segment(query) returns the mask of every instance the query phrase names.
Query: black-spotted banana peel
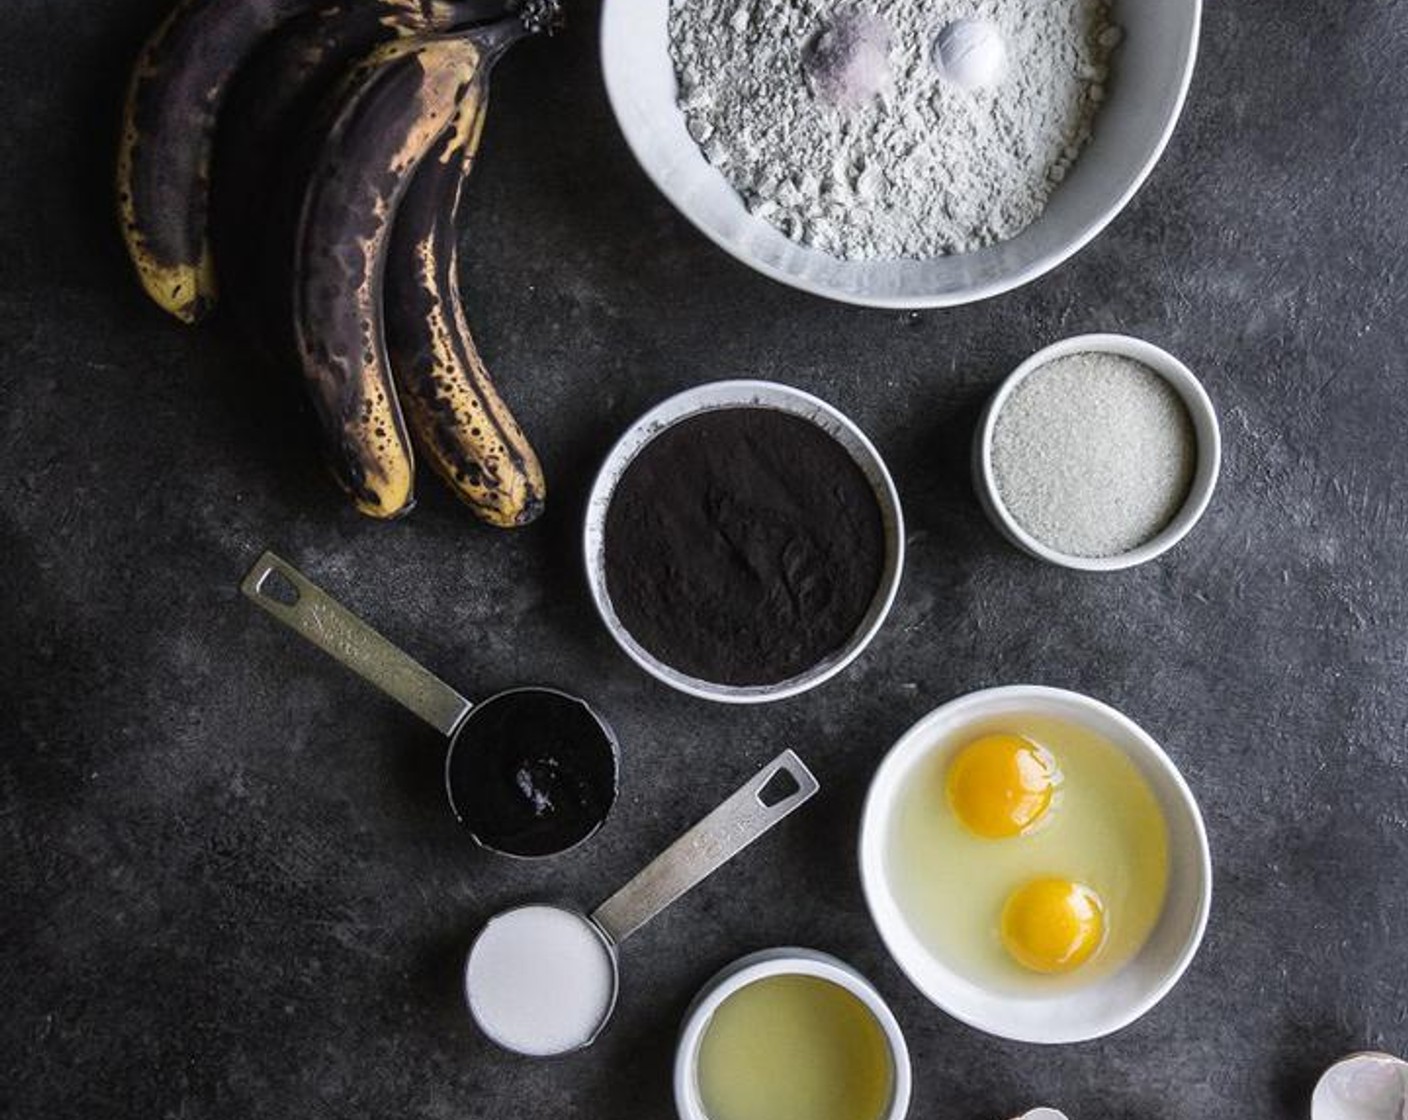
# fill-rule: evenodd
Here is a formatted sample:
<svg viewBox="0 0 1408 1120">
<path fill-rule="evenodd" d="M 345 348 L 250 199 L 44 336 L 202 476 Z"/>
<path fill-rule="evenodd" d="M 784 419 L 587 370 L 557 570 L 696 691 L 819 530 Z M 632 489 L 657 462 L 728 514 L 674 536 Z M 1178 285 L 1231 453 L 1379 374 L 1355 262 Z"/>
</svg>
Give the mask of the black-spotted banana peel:
<svg viewBox="0 0 1408 1120">
<path fill-rule="evenodd" d="M 459 35 L 398 40 L 378 48 L 350 76 L 309 180 L 301 213 L 294 255 L 294 334 L 299 357 L 322 428 L 333 473 L 361 512 L 376 519 L 400 516 L 414 505 L 414 460 L 391 377 L 386 347 L 383 281 L 389 235 L 398 208 L 415 171 L 443 133 L 455 125 L 459 105 L 475 83 L 480 66 L 488 65 L 512 42 L 539 27 L 526 10 L 519 17 L 488 24 Z"/>
<path fill-rule="evenodd" d="M 387 337 L 393 375 L 418 452 L 482 521 L 504 528 L 528 524 L 542 511 L 545 495 L 544 477 L 537 457 L 494 385 L 470 334 L 458 284 L 457 219 L 464 188 L 482 133 L 489 92 L 487 69 L 483 69 L 461 104 L 458 125 L 444 136 L 418 171 L 399 210 L 390 245 L 386 276 Z"/>
<path fill-rule="evenodd" d="M 220 122 L 220 132 L 235 131 L 246 134 L 251 142 L 277 147 L 295 144 L 316 123 L 319 107 L 349 68 L 382 43 L 403 36 L 450 33 L 508 16 L 512 0 L 437 0 L 419 5 L 389 4 L 384 0 L 323 0 L 324 5 L 289 21 L 260 46 L 238 77 L 239 105 L 231 104 L 231 120 Z"/>
<path fill-rule="evenodd" d="M 506 0 L 442 0 L 418 13 L 389 12 L 384 4 L 362 0 L 338 0 L 287 21 L 260 44 L 232 82 L 221 112 L 215 145 L 210 224 L 222 305 L 233 311 L 260 352 L 277 362 L 292 354 L 291 261 L 302 190 L 334 104 L 333 94 L 352 66 L 384 42 L 425 30 L 457 30 L 505 16 Z"/>
<path fill-rule="evenodd" d="M 118 153 L 117 192 L 120 227 L 143 287 L 157 304 L 184 322 L 195 323 L 213 307 L 217 290 L 208 229 L 210 170 L 217 119 L 233 77 L 269 32 L 327 0 L 182 0 L 141 50 L 128 89 Z M 443 0 L 361 0 L 392 31 L 418 32 L 452 27 L 464 16 Z"/>
</svg>

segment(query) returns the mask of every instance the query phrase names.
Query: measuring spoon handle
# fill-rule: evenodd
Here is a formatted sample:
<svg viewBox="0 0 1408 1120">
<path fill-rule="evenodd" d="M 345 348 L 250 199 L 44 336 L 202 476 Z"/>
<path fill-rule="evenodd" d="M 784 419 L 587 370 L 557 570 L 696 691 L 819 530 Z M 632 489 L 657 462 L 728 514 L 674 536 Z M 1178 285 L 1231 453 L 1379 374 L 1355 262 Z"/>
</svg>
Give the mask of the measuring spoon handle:
<svg viewBox="0 0 1408 1120">
<path fill-rule="evenodd" d="M 794 752 L 787 749 L 736 792 L 683 835 L 595 911 L 592 917 L 614 943 L 620 943 L 812 797 L 820 789 L 817 779 Z M 761 796 L 765 788 L 780 773 L 789 774 L 796 788 L 769 804 Z"/>
<path fill-rule="evenodd" d="M 242 580 L 241 591 L 258 606 L 446 735 L 452 735 L 472 708 L 472 703 L 369 626 L 274 553 L 266 551 Z"/>
</svg>

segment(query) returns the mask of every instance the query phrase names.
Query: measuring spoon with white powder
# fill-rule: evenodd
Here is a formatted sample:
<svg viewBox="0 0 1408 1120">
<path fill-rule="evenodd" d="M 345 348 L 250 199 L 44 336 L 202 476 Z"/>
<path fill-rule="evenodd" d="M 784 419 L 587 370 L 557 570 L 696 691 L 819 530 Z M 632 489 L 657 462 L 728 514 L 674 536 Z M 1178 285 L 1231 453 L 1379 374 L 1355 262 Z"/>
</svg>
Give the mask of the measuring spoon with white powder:
<svg viewBox="0 0 1408 1120">
<path fill-rule="evenodd" d="M 727 800 L 689 830 L 591 914 L 549 903 L 524 905 L 498 913 L 478 933 L 466 960 L 464 983 L 468 1007 L 476 1023 L 492 1041 L 509 1050 L 536 1058 L 564 1054 L 589 1046 L 605 1026 L 615 1006 L 619 982 L 618 947 L 623 941 L 813 796 L 820 787 L 814 775 L 790 749 L 772 761 Z"/>
</svg>

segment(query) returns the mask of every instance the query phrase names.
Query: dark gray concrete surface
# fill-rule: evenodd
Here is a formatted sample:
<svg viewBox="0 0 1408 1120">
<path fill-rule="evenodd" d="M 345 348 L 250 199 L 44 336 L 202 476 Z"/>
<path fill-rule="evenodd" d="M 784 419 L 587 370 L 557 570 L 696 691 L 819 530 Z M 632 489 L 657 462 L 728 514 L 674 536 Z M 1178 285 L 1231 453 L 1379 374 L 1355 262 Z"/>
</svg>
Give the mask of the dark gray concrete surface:
<svg viewBox="0 0 1408 1120">
<path fill-rule="evenodd" d="M 1404 544 L 1407 518 L 1408 5 L 1397 0 L 1242 0 L 1208 5 L 1202 60 L 1185 118 L 1152 180 L 1107 233 L 1051 277 L 981 306 L 917 315 L 836 307 L 759 278 L 711 247 L 657 196 L 617 136 L 600 85 L 590 3 L 556 41 L 527 45 L 502 65 L 467 227 L 465 287 L 481 342 L 551 472 L 550 513 L 515 536 L 482 528 L 428 481 L 416 514 L 393 526 L 359 521 L 321 474 L 302 397 L 219 327 L 183 330 L 143 302 L 116 241 L 109 190 L 116 110 L 130 58 L 166 0 L 10 0 L 0 43 L 0 704 L 0 1113 L 13 1118 L 669 1117 L 672 1034 L 691 995 L 714 970 L 753 948 L 793 942 L 836 952 L 870 975 L 897 1010 L 916 1059 L 915 1116 L 998 1120 L 1042 1102 L 1080 1118 L 1303 1117 L 1319 1069 L 1351 1049 L 1408 1050 L 1408 636 Z M 1162 739 L 1202 800 L 1217 864 L 1214 912 L 1201 954 L 1172 996 L 1136 1025 L 1098 1043 L 1046 1049 L 985 1038 L 928 1006 L 888 959 L 863 908 L 852 849 L 865 782 L 890 741 L 931 706 L 976 687 L 1021 680 L 1073 687 L 1113 702 Z M 752 711 L 706 705 L 657 687 L 619 654 L 593 616 L 576 558 L 584 488 L 615 432 L 672 390 L 732 374 L 773 377 L 821 394 L 858 419 L 892 463 L 911 523 L 910 567 L 895 613 L 867 657 L 816 694 Z M 970 495 L 966 442 L 980 402 L 1007 370 L 1040 344 L 1091 328 L 1129 331 L 1171 348 L 1201 374 L 1224 420 L 1225 474 L 1207 518 L 1175 553 L 1138 571 L 1095 578 L 1045 568 L 1000 543 Z M 236 597 L 237 579 L 263 546 L 273 545 L 451 680 L 482 693 L 519 681 L 555 681 L 593 697 L 624 741 L 624 796 L 604 832 L 571 856 L 528 866 L 481 854 L 456 828 L 441 799 L 436 737 Z M 783 745 L 804 753 L 825 783 L 821 798 L 629 944 L 618 1017 L 591 1051 L 546 1065 L 504 1057 L 479 1039 L 461 1011 L 457 968 L 475 925 L 503 904 L 542 894 L 595 902 Z"/>
</svg>

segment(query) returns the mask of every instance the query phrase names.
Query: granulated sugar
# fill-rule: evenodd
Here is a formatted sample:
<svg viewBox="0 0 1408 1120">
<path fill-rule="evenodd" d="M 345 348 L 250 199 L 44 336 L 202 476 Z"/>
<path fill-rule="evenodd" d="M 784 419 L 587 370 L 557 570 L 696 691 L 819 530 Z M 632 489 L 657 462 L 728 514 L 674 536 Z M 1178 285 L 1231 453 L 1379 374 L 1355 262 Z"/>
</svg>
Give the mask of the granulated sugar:
<svg viewBox="0 0 1408 1120">
<path fill-rule="evenodd" d="M 1123 554 L 1154 537 L 1180 509 L 1189 491 L 1197 457 L 1196 435 L 1184 403 L 1167 381 L 1142 363 L 1118 355 L 1090 352 L 1057 358 L 1024 378 L 1003 405 L 995 421 L 991 458 L 998 491 L 1007 510 L 1028 534 L 1057 551 L 1079 557 L 1108 557 Z"/>
<path fill-rule="evenodd" d="M 561 1054 L 588 1044 L 609 1015 L 615 996 L 615 965 L 601 934 L 582 915 L 550 905 L 529 905 L 504 912 L 491 920 L 475 941 L 465 968 L 465 990 L 470 1009 L 482 1029 L 499 1044 L 523 1054 L 542 1056 Z"/>
<path fill-rule="evenodd" d="M 1110 24 L 1104 0 L 698 0 L 671 0 L 670 41 L 687 127 L 705 155 L 739 193 L 749 210 L 795 240 L 845 259 L 927 258 L 968 251 L 1011 238 L 1035 220 L 1089 139 L 1120 30 Z"/>
</svg>

